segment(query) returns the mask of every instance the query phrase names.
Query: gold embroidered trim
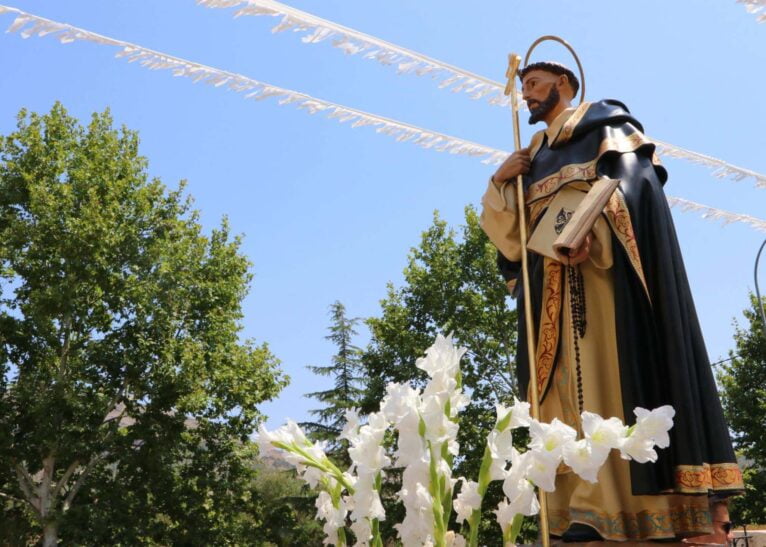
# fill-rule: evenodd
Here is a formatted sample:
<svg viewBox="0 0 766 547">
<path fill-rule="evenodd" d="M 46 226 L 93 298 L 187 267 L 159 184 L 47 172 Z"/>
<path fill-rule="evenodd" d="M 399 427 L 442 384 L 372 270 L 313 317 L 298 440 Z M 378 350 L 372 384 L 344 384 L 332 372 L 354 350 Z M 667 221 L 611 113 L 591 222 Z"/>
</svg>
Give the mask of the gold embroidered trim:
<svg viewBox="0 0 766 547">
<path fill-rule="evenodd" d="M 744 489 L 742 473 L 737 463 L 726 463 L 712 464 L 704 463 L 700 466 L 688 465 L 675 466 L 675 491 L 682 493 L 707 493 L 712 490 L 739 490 Z"/>
<path fill-rule="evenodd" d="M 662 539 L 695 533 L 709 533 L 713 530 L 707 497 L 692 496 L 688 502 L 672 506 L 665 510 L 646 510 L 635 513 L 620 512 L 616 513 L 577 509 L 549 511 L 550 531 L 557 536 L 563 534 L 572 522 L 584 523 L 596 529 L 605 540 L 617 541 Z"/>
<path fill-rule="evenodd" d="M 574 180 L 582 180 L 587 181 L 595 179 L 597 175 L 596 170 L 597 163 L 606 152 L 612 151 L 620 153 L 626 153 L 633 152 L 642 146 L 652 143 L 643 134 L 638 131 L 630 135 L 618 138 L 606 138 L 601 141 L 595 160 L 578 164 L 570 164 L 563 167 L 558 171 L 531 184 L 526 193 L 525 200 L 529 204 L 549 194 L 554 193 L 562 186 Z"/>
<path fill-rule="evenodd" d="M 560 324 L 559 320 L 562 300 L 562 268 L 560 263 L 548 257 L 544 257 L 543 292 L 541 313 L 536 353 L 536 375 L 539 396 L 542 397 L 548 384 L 555 360 L 559 339 Z"/>
<path fill-rule="evenodd" d="M 643 270 L 639 252 L 629 212 L 622 193 L 619 187 L 612 195 L 604 210 L 607 214 L 607 218 L 614 232 L 627 254 L 630 262 L 641 282 L 648 299 L 651 303 L 651 298 L 648 289 Z"/>
<path fill-rule="evenodd" d="M 577 107 L 575 111 L 564 124 L 561 130 L 551 145 L 555 144 L 560 145 L 567 143 L 571 138 L 576 127 L 585 115 L 592 103 L 585 102 Z"/>
<path fill-rule="evenodd" d="M 652 143 L 640 132 L 637 131 L 629 135 L 616 138 L 608 137 L 603 139 L 599 147 L 598 155 L 599 157 L 609 151 L 613 151 L 621 153 L 627 153 L 632 152 L 644 145 Z"/>
<path fill-rule="evenodd" d="M 596 178 L 596 167 L 597 159 L 581 164 L 570 164 L 565 166 L 557 172 L 534 183 L 530 186 L 526 193 L 525 199 L 527 204 L 556 192 L 565 184 L 577 180 L 583 180 L 587 181 Z"/>
</svg>

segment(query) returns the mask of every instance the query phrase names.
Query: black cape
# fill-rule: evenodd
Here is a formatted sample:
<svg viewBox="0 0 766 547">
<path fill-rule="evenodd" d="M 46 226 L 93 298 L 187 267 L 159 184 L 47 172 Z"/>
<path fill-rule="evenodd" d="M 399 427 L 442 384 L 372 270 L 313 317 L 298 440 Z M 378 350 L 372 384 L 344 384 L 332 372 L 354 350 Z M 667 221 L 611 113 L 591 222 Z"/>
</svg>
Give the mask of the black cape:
<svg viewBox="0 0 766 547">
<path fill-rule="evenodd" d="M 725 495 L 740 492 L 743 487 L 700 328 L 670 211 L 662 188 L 668 175 L 655 156 L 655 145 L 643 136 L 643 128 L 622 103 L 610 99 L 581 106 L 551 145 L 545 138 L 534 156 L 529 173 L 524 177 L 528 207 L 567 183 L 567 176 L 556 176 L 589 164 L 593 168 L 585 179 L 601 176 L 621 180 L 618 191 L 624 196 L 638 249 L 646 287 L 613 229 L 615 317 L 621 386 L 625 420 L 630 424 L 635 422 L 633 409 L 638 406 L 649 409 L 671 404 L 676 411 L 669 449 L 658 450 L 659 458 L 655 464 L 630 464 L 633 495 L 669 493 L 716 493 Z M 532 303 L 536 332 L 539 328 L 543 274 L 543 257 L 529 251 Z M 519 329 L 517 359 L 517 371 L 522 394 L 526 394 L 529 380 L 524 305 L 518 307 Z M 511 262 L 498 252 L 498 265 L 507 282 L 515 279 L 520 271 L 520 262 Z M 524 297 L 520 278 L 514 291 L 521 302 Z M 558 183 L 541 189 L 540 181 L 557 178 Z"/>
</svg>

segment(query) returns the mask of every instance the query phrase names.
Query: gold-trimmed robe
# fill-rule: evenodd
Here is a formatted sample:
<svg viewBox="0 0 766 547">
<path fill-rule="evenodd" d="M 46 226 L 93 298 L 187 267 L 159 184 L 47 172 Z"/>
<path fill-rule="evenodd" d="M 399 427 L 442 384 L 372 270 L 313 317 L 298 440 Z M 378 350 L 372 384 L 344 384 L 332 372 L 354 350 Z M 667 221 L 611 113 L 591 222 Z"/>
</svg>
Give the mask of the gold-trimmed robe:
<svg viewBox="0 0 766 547">
<path fill-rule="evenodd" d="M 741 475 L 732 454 L 728 461 L 683 463 L 672 465 L 672 480 L 665 479 L 666 486 L 649 494 L 635 493 L 635 478 L 628 463 L 614 450 L 594 486 L 561 467 L 556 492 L 548 495 L 551 532 L 560 536 L 573 521 L 591 525 L 606 539 L 619 540 L 657 539 L 710 533 L 711 525 L 707 494 L 714 492 L 735 492 L 743 487 Z M 625 324 L 614 304 L 624 300 L 624 277 L 630 277 L 633 286 L 632 299 L 642 299 L 640 311 L 653 313 L 652 290 L 660 264 L 648 259 L 650 270 L 645 272 L 639 240 L 647 240 L 643 232 L 637 234 L 624 188 L 632 199 L 635 184 L 621 184 L 597 224 L 590 258 L 581 265 L 586 293 L 587 327 L 585 336 L 579 341 L 584 393 L 584 409 L 607 417 L 616 416 L 627 423 L 634 421 L 623 400 L 625 371 L 621 367 L 629 344 L 619 338 Z M 537 384 L 542 395 L 541 418 L 546 422 L 556 417 L 579 430 L 569 294 L 562 266 L 558 262 L 532 254 L 530 272 L 535 277 Z M 569 184 L 586 189 L 588 181 L 609 174 L 599 173 L 600 166 L 616 157 L 630 166 L 634 155 L 642 160 L 643 173 L 654 168 L 662 175 L 652 144 L 641 134 L 637 121 L 626 129 L 607 124 L 601 131 L 601 139 L 591 143 L 587 153 L 570 154 L 571 161 L 563 161 L 524 184 L 529 233 L 559 189 Z M 483 197 L 482 226 L 506 263 L 515 264 L 521 261 L 514 183 L 495 184 L 491 180 Z M 543 150 L 551 159 L 558 149 L 565 149 L 570 139 L 578 140 L 578 124 L 595 123 L 589 119 L 590 102 L 562 113 L 547 130 L 536 133 L 530 146 L 534 169 L 537 153 Z M 519 294 L 515 275 L 505 275 L 511 292 Z M 615 295 L 615 274 L 622 292 Z M 626 115 L 616 121 L 623 123 Z"/>
</svg>

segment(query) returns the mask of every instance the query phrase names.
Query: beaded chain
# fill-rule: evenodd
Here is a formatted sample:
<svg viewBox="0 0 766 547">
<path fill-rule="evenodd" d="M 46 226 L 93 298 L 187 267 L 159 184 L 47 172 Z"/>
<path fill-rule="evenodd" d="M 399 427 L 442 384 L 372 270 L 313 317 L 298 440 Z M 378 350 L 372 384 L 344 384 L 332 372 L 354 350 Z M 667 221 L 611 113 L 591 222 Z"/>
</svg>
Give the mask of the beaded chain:
<svg viewBox="0 0 766 547">
<path fill-rule="evenodd" d="M 584 411 L 584 401 L 582 376 L 580 356 L 579 339 L 584 337 L 586 328 L 586 309 L 584 280 L 579 266 L 566 265 L 571 305 L 571 319 L 575 353 L 577 384 L 578 405 L 580 414 Z"/>
</svg>

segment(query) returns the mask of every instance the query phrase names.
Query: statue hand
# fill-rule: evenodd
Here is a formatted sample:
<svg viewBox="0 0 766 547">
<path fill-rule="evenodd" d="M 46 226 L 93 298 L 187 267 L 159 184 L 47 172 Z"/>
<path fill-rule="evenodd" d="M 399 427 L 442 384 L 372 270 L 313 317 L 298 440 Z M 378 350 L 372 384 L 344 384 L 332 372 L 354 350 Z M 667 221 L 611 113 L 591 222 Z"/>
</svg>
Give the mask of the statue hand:
<svg viewBox="0 0 766 547">
<path fill-rule="evenodd" d="M 523 148 L 513 153 L 506 159 L 493 176 L 494 183 L 501 184 L 504 182 L 515 178 L 521 174 L 525 174 L 529 171 L 531 161 L 528 148 Z"/>
<path fill-rule="evenodd" d="M 576 265 L 585 261 L 589 256 L 592 240 L 592 235 L 588 234 L 579 248 L 570 251 L 564 262 L 570 265 Z"/>
</svg>

